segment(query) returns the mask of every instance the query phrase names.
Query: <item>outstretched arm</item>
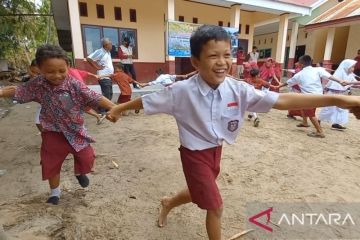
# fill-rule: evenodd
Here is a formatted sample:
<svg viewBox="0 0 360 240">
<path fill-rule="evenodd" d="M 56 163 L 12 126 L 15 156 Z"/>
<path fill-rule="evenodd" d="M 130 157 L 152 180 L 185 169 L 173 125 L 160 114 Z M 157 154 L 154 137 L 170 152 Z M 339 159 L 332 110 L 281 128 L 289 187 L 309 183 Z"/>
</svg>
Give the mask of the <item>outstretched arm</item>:
<svg viewBox="0 0 360 240">
<path fill-rule="evenodd" d="M 360 97 L 356 96 L 332 95 L 324 95 L 306 94 L 288 93 L 279 94 L 279 97 L 276 103 L 274 104 L 273 108 L 281 110 L 296 109 L 302 109 L 319 107 L 332 106 L 336 106 L 342 108 L 347 108 L 352 110 L 360 108 Z M 358 116 L 354 113 L 357 118 Z"/>
<path fill-rule="evenodd" d="M 16 86 L 6 86 L 8 87 L 0 88 L 0 97 L 5 98 L 10 98 L 15 96 L 16 88 Z"/>
<path fill-rule="evenodd" d="M 100 98 L 99 105 L 102 108 L 104 108 L 108 110 L 112 109 L 115 105 L 116 106 L 115 104 L 105 97 L 103 96 Z"/>
<path fill-rule="evenodd" d="M 119 118 L 122 112 L 127 111 L 125 110 L 143 109 L 143 106 L 141 97 L 140 97 L 125 103 L 114 106 L 108 113 L 107 115 L 107 119 L 113 122 L 116 122 Z"/>
<path fill-rule="evenodd" d="M 92 67 L 93 67 L 97 70 L 100 70 L 104 68 L 100 66 L 95 62 L 95 61 L 88 57 L 87 59 L 86 57 L 86 59 Z"/>
</svg>

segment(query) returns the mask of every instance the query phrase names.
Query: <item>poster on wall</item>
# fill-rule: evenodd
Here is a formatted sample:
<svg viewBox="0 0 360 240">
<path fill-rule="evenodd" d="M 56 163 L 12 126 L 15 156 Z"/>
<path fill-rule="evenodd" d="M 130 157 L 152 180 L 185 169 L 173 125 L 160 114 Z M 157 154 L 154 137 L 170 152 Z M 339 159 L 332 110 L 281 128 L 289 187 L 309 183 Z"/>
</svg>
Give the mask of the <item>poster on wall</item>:
<svg viewBox="0 0 360 240">
<path fill-rule="evenodd" d="M 168 56 L 181 57 L 190 57 L 190 39 L 192 32 L 196 30 L 202 24 L 195 24 L 182 22 L 178 22 L 168 21 Z M 238 29 L 236 28 L 222 27 L 227 31 L 231 37 L 232 57 L 236 59 L 236 53 L 238 45 Z"/>
</svg>

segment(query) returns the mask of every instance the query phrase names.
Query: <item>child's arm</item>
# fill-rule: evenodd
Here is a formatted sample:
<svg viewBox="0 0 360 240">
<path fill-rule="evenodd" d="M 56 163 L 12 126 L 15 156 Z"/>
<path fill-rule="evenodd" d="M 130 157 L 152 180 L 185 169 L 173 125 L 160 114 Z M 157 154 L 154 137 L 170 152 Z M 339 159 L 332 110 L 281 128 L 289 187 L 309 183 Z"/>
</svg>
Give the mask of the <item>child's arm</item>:
<svg viewBox="0 0 360 240">
<path fill-rule="evenodd" d="M 100 98 L 99 105 L 102 108 L 104 108 L 108 110 L 112 109 L 115 105 L 116 106 L 115 104 L 105 97 L 103 96 Z"/>
<path fill-rule="evenodd" d="M 102 70 L 104 67 L 98 65 L 95 61 L 88 57 L 87 59 L 86 57 L 86 59 L 92 67 L 93 67 L 97 70 Z"/>
<path fill-rule="evenodd" d="M 141 97 L 136 99 L 135 99 L 125 103 L 117 105 L 111 108 L 107 115 L 107 119 L 113 122 L 116 122 L 119 118 L 122 112 L 127 110 L 142 109 L 143 109 L 143 106 Z"/>
<path fill-rule="evenodd" d="M 7 86 L 3 88 L 0 88 L 0 97 L 5 98 L 10 98 L 15 96 L 16 88 L 16 86 Z"/>
<path fill-rule="evenodd" d="M 355 96 L 333 95 L 322 95 L 308 94 L 286 93 L 282 93 L 284 94 L 279 94 L 279 98 L 273 106 L 273 108 L 280 110 L 297 109 L 303 109 L 319 107 L 332 106 L 336 106 L 342 108 L 347 108 L 354 109 L 359 108 L 360 104 L 360 97 Z"/>
</svg>

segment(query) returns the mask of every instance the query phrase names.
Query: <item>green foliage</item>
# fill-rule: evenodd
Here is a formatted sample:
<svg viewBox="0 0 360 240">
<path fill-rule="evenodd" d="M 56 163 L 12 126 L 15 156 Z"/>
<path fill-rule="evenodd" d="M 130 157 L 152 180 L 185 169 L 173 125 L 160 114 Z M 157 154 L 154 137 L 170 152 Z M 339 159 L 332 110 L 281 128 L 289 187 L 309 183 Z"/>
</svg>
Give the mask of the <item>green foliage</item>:
<svg viewBox="0 0 360 240">
<path fill-rule="evenodd" d="M 0 0 L 0 59 L 5 58 L 13 66 L 17 68 L 25 69 L 33 58 L 37 47 L 48 42 L 48 43 L 57 44 L 57 38 L 55 25 L 52 16 L 33 16 L 21 15 L 24 14 L 51 14 L 50 0 L 42 0 L 42 4 L 40 6 L 36 6 L 34 0 Z M 7 16 L 5 15 L 15 14 L 18 16 Z"/>
</svg>

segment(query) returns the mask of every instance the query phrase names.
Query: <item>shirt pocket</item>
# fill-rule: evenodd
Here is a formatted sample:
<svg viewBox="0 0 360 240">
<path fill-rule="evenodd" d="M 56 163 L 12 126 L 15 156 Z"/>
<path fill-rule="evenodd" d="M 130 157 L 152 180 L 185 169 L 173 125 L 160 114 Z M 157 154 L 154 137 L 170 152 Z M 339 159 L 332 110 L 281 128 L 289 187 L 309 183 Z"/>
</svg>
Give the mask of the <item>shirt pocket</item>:
<svg viewBox="0 0 360 240">
<path fill-rule="evenodd" d="M 240 110 L 239 108 L 231 108 L 233 109 L 228 109 L 224 111 L 221 117 L 221 124 L 224 131 L 228 134 L 233 135 L 237 135 L 238 131 L 239 132 L 242 121 L 241 117 Z"/>
</svg>

